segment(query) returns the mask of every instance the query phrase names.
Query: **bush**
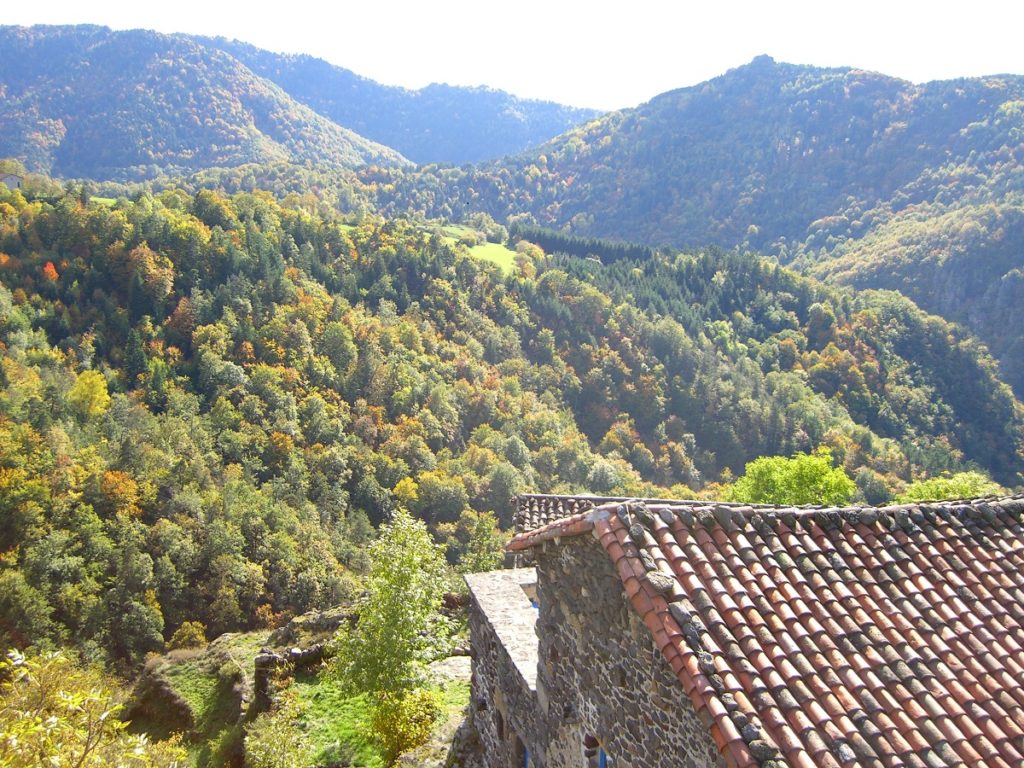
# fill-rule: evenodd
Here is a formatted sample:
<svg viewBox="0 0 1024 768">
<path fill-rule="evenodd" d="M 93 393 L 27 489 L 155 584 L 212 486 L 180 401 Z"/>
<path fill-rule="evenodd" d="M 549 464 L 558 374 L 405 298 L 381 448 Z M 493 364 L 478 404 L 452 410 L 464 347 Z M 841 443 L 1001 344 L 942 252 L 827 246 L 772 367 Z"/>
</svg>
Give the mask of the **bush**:
<svg viewBox="0 0 1024 768">
<path fill-rule="evenodd" d="M 731 499 L 735 501 L 787 505 L 824 504 L 833 505 L 848 504 L 857 487 L 843 469 L 833 467 L 829 449 L 821 448 L 811 454 L 797 454 L 790 458 L 776 456 L 759 458 L 747 464 L 744 475 L 736 481 L 731 492 Z"/>
<path fill-rule="evenodd" d="M 6 661 L 0 661 L 0 761 L 5 768 L 36 768 L 41 765 L 74 766 L 81 768 L 176 768 L 185 765 L 186 755 L 177 738 L 162 742 L 150 742 L 145 737 L 127 733 L 128 724 L 120 719 L 122 693 L 99 671 L 81 667 L 60 653 L 26 656 L 11 650 Z"/>
<path fill-rule="evenodd" d="M 897 503 L 906 503 L 925 500 L 968 499 L 1005 492 L 1003 488 L 978 471 L 968 471 L 921 480 L 912 483 L 896 499 Z"/>
<path fill-rule="evenodd" d="M 197 621 L 186 621 L 174 632 L 171 638 L 168 642 L 168 650 L 174 650 L 188 648 L 198 648 L 203 647 L 208 643 L 205 634 L 206 629 L 204 623 Z"/>
<path fill-rule="evenodd" d="M 245 765 L 249 768 L 304 768 L 312 763 L 313 755 L 307 738 L 298 721 L 302 713 L 295 697 L 289 691 L 282 695 L 278 708 L 271 712 L 262 713 L 250 724 L 246 727 L 245 748 Z"/>
<path fill-rule="evenodd" d="M 423 689 L 415 689 L 394 694 L 385 694 L 378 697 L 375 705 L 371 727 L 375 738 L 381 746 L 386 762 L 389 766 L 394 764 L 400 755 L 424 743 L 429 739 L 432 727 L 440 715 L 441 709 L 438 696 L 435 692 Z"/>
</svg>

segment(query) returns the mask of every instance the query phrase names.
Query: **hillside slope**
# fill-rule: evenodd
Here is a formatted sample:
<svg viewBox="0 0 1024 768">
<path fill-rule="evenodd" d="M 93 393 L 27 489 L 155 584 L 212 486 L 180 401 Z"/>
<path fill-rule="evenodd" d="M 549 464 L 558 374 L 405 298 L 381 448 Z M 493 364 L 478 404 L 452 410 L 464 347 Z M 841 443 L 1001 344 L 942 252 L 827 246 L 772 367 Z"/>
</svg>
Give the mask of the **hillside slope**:
<svg viewBox="0 0 1024 768">
<path fill-rule="evenodd" d="M 290 95 L 330 119 L 368 138 L 394 148 L 417 163 L 445 163 L 458 165 L 496 159 L 537 145 L 601 114 L 595 110 L 575 108 L 544 101 L 521 99 L 502 91 L 485 87 L 459 87 L 436 83 L 418 90 L 383 85 L 312 56 L 275 54 L 238 41 L 196 37 L 197 41 L 225 50 L 259 75 L 276 83 Z"/>
<path fill-rule="evenodd" d="M 1019 393 L 1024 392 L 1024 353 L 1017 329 L 1024 327 L 1020 287 L 1024 251 L 1015 244 L 1024 189 L 1024 77 L 1006 75 L 917 85 L 857 69 L 823 69 L 779 63 L 763 57 L 700 85 L 666 93 L 637 108 L 608 114 L 525 154 L 475 169 L 435 169 L 405 176 L 393 187 L 376 175 L 382 208 L 391 212 L 417 210 L 458 219 L 473 210 L 484 210 L 500 220 L 515 216 L 579 234 L 685 246 L 711 243 L 768 252 L 820 277 L 866 288 L 898 288 L 929 310 L 970 326 L 1000 357 L 1003 373 Z"/>
<path fill-rule="evenodd" d="M 892 197 L 929 171 L 977 157 L 976 153 L 1019 142 L 1008 119 L 1000 131 L 971 131 L 970 127 L 1008 113 L 1003 105 L 1024 96 L 1024 77 L 1007 76 L 916 85 L 879 74 L 852 69 L 825 69 L 779 63 L 763 57 L 700 85 L 665 93 L 638 107 L 607 114 L 524 154 L 471 170 L 438 170 L 449 196 L 437 204 L 454 210 L 470 204 L 470 190 L 480 197 L 476 205 L 498 216 L 527 213 L 543 226 L 572 226 L 577 234 L 639 240 L 649 244 L 745 246 L 771 252 L 784 243 L 804 242 L 811 224 L 857 202 L 864 211 Z M 417 205 L 415 176 L 407 180 L 406 198 L 396 197 L 393 203 Z"/>
<path fill-rule="evenodd" d="M 352 168 L 369 162 L 399 167 L 407 162 L 400 154 L 335 124 L 290 97 L 276 85 L 257 76 L 229 55 L 182 37 L 143 31 L 116 32 L 100 27 L 0 27 L 0 156 L 18 157 L 31 170 L 63 176 L 102 179 L 149 178 L 160 172 L 182 172 L 215 166 L 233 166 L 249 162 L 286 161 Z"/>
</svg>

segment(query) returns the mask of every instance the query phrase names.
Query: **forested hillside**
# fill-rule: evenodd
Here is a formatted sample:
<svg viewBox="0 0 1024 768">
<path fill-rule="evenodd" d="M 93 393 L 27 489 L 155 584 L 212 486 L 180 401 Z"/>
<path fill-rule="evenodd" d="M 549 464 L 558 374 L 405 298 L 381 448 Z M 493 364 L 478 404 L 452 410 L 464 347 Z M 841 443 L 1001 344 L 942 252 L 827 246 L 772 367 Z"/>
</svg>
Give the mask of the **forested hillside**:
<svg viewBox="0 0 1024 768">
<path fill-rule="evenodd" d="M 467 88 L 435 83 L 418 90 L 385 86 L 317 58 L 307 56 L 275 54 L 241 42 L 215 38 L 194 38 L 202 43 L 225 50 L 257 74 L 279 85 L 292 97 L 339 124 L 370 139 L 393 148 L 417 163 L 444 163 L 456 165 L 492 160 L 531 148 L 597 116 L 600 112 L 521 98 L 502 91 L 484 87 Z"/>
<path fill-rule="evenodd" d="M 68 177 L 132 179 L 153 177 L 159 172 L 178 172 L 250 162 L 284 161 L 350 167 L 371 162 L 398 167 L 407 162 L 394 150 L 372 142 L 328 120 L 294 100 L 273 83 L 258 77 L 223 51 L 201 46 L 187 38 L 144 31 L 115 32 L 101 27 L 0 27 L 0 156 L 17 156 L 30 170 Z"/>
<path fill-rule="evenodd" d="M 768 252 L 799 244 L 819 228 L 810 224 L 858 203 L 864 212 L 889 199 L 905 207 L 935 192 L 936 180 L 922 190 L 922 175 L 939 176 L 945 165 L 979 161 L 978 153 L 1014 149 L 1019 142 L 1019 116 L 1012 103 L 1024 95 L 1024 77 L 1008 76 L 913 85 L 897 79 L 855 69 L 825 69 L 779 63 L 763 57 L 700 85 L 665 93 L 638 107 L 610 113 L 519 156 L 473 169 L 441 169 L 436 173 L 447 194 L 427 213 L 458 216 L 464 206 L 477 205 L 499 218 L 526 213 L 543 226 L 572 226 L 576 234 L 631 239 L 651 244 L 744 246 Z M 417 185 L 427 186 L 436 180 L 409 175 L 392 204 L 422 207 Z"/>
<path fill-rule="evenodd" d="M 125 32 L 85 25 L 61 27 L 0 27 L 0 157 L 16 157 L 31 170 L 65 177 L 130 180 L 252 163 L 286 162 L 324 167 L 353 167 L 369 163 L 393 167 L 405 164 L 402 153 L 419 162 L 465 163 L 501 157 L 540 143 L 598 114 L 594 111 L 529 100 L 487 88 L 462 88 L 436 84 L 418 91 L 384 86 L 316 58 L 274 54 L 239 42 L 137 30 Z"/>
<path fill-rule="evenodd" d="M 398 504 L 427 521 L 455 563 L 495 539 L 493 516 L 507 525 L 510 495 L 523 490 L 682 496 L 738 472 L 753 457 L 826 446 L 855 477 L 865 499 L 882 501 L 915 475 L 975 463 L 1004 484 L 1019 483 L 1023 460 L 1021 409 L 986 359 L 951 326 L 893 295 L 836 293 L 761 259 L 712 249 L 610 264 L 548 255 L 523 240 L 511 274 L 471 257 L 452 237 L 400 219 L 345 222 L 307 199 L 277 200 L 267 193 L 166 192 L 110 202 L 89 202 L 77 191 L 43 202 L 0 190 L 0 501 L 6 521 L 0 546 L 0 633 L 5 644 L 71 639 L 90 654 L 132 666 L 188 620 L 202 621 L 209 633 L 276 624 L 283 616 L 336 603 L 355 590 L 373 528 Z"/>
<path fill-rule="evenodd" d="M 1007 75 L 917 85 L 857 69 L 822 69 L 778 63 L 761 57 L 704 84 L 666 93 L 637 108 L 608 114 L 525 154 L 473 169 L 429 168 L 401 176 L 374 169 L 363 172 L 377 191 L 380 209 L 460 218 L 470 211 L 485 211 L 498 219 L 519 218 L 586 236 L 601 236 L 656 244 L 736 246 L 766 252 L 820 277 L 866 288 L 897 288 L 929 310 L 966 325 L 989 345 L 1002 363 L 1003 376 L 1024 394 L 1024 349 L 1021 345 L 1021 272 L 1024 262 L 1019 236 L 1024 179 L 1024 77 Z"/>
</svg>

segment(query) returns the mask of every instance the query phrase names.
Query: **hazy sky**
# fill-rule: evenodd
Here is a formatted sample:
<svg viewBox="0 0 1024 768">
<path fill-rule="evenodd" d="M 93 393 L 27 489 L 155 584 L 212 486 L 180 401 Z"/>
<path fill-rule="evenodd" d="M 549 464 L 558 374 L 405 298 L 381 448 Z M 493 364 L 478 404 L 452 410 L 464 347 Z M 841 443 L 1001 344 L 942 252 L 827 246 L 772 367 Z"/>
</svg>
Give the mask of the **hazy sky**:
<svg viewBox="0 0 1024 768">
<path fill-rule="evenodd" d="M 1024 23 L 1024 3 L 1019 0 L 971 0 L 967 2 L 882 0 L 836 3 L 828 0 L 690 1 L 581 2 L 574 0 L 463 1 L 336 0 L 328 4 L 300 0 L 264 4 L 234 2 L 181 0 L 171 2 L 51 0 L 39 3 L 5 3 L 0 24 L 95 23 L 121 29 L 143 27 L 161 31 L 219 35 L 240 39 L 270 50 L 312 54 L 383 83 L 417 87 L 433 82 L 493 86 L 524 96 L 600 108 L 632 107 L 666 90 L 698 83 L 766 53 L 781 61 L 822 66 L 856 66 L 916 81 L 1010 72 L 1024 75 L 1024 47 L 1019 40 Z"/>
</svg>

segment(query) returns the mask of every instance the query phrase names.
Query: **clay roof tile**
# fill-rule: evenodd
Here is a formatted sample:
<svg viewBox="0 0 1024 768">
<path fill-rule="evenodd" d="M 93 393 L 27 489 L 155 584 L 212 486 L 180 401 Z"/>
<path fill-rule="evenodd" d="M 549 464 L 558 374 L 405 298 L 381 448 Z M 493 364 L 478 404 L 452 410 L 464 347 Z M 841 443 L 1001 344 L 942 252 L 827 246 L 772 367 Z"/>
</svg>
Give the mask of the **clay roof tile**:
<svg viewBox="0 0 1024 768">
<path fill-rule="evenodd" d="M 622 580 L 625 592 L 730 766 L 880 766 L 1024 765 L 1024 583 L 1024 497 L 916 504 L 889 508 L 805 509 L 685 502 L 564 497 L 520 497 L 516 520 L 540 523 L 528 530 L 525 523 L 508 547 L 515 553 L 593 532 Z M 661 578 L 646 576 L 654 568 Z"/>
</svg>

